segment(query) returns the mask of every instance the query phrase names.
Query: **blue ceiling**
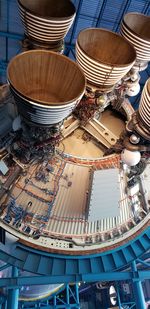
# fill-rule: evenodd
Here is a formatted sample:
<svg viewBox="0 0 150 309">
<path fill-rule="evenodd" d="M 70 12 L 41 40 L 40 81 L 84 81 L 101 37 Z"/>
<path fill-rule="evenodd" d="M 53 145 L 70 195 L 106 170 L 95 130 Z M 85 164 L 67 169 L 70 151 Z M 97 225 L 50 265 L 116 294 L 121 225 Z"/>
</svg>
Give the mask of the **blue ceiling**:
<svg viewBox="0 0 150 309">
<path fill-rule="evenodd" d="M 74 46 L 76 38 L 79 32 L 83 29 L 89 27 L 99 27 L 106 28 L 112 30 L 116 32 L 119 31 L 119 26 L 124 14 L 127 12 L 140 12 L 147 15 L 150 15 L 150 0 L 74 0 L 74 5 L 75 3 L 77 13 L 76 18 L 70 30 L 65 39 L 66 43 L 66 47 L 65 54 L 73 59 L 74 57 Z M 5 74 L 7 63 L 13 56 L 21 51 L 21 45 L 20 41 L 23 35 L 23 29 L 18 13 L 17 0 L 0 0 L 0 82 L 5 82 L 6 78 Z M 144 84 L 146 79 L 150 76 L 150 66 L 148 69 L 142 73 L 142 77 L 141 81 L 142 85 Z M 135 104 L 139 99 L 138 95 L 134 100 Z"/>
</svg>

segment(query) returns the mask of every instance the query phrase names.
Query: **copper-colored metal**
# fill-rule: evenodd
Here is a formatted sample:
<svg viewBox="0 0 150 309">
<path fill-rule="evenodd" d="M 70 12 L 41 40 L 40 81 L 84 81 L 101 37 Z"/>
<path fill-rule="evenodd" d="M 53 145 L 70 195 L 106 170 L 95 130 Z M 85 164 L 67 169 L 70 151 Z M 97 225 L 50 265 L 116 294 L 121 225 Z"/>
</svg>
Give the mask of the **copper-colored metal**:
<svg viewBox="0 0 150 309">
<path fill-rule="evenodd" d="M 62 1 L 56 0 L 18 0 L 20 15 L 24 28 L 25 34 L 31 39 L 36 40 L 42 42 L 56 42 L 63 39 L 67 33 L 74 19 L 75 15 L 75 8 L 73 4 L 70 0 L 60 0 Z"/>
<path fill-rule="evenodd" d="M 9 64 L 7 73 L 9 82 L 14 93 L 17 98 L 19 111 L 29 120 L 34 122 L 46 124 L 56 123 L 62 120 L 70 114 L 84 93 L 85 87 L 85 77 L 78 65 L 66 57 L 49 51 L 39 50 L 25 52 L 14 57 Z"/>
<path fill-rule="evenodd" d="M 25 9 L 29 11 L 31 13 L 37 16 L 52 18 L 64 18 L 68 17 L 73 16 L 75 12 L 75 8 L 73 4 L 70 0 L 41 0 L 18 0 L 19 4 Z"/>
<path fill-rule="evenodd" d="M 25 37 L 22 41 L 22 52 L 31 50 L 36 49 L 41 49 L 48 50 L 52 51 L 57 52 L 60 54 L 63 54 L 65 46 L 64 41 L 65 40 L 61 40 L 57 42 L 45 43 L 46 42 L 41 42 L 31 39 L 33 40 L 29 39 L 26 35 Z"/>
<path fill-rule="evenodd" d="M 130 31 L 131 29 L 133 33 L 143 40 L 149 41 L 150 43 L 150 30 L 149 32 L 150 26 L 150 17 L 143 14 L 137 13 L 129 13 L 125 15 L 123 21 L 126 26 Z"/>
<path fill-rule="evenodd" d="M 135 53 L 133 49 L 126 41 L 122 39 L 122 37 L 117 34 L 110 31 L 104 29 L 90 28 L 85 30 L 81 31 L 78 37 L 78 43 L 82 50 L 92 59 L 99 62 L 100 63 L 113 65 L 122 68 L 123 65 L 127 65 L 132 64 L 133 60 L 134 62 Z"/>
<path fill-rule="evenodd" d="M 76 53 L 77 61 L 83 70 L 89 83 L 96 85 L 102 88 L 110 89 L 130 70 L 134 63 L 136 58 L 136 54 L 134 48 L 124 39 L 119 35 L 110 31 L 103 29 L 93 28 L 89 28 L 80 32 L 80 33 L 77 39 L 76 49 Z"/>
<path fill-rule="evenodd" d="M 136 111 L 136 112 L 132 114 L 132 118 L 129 121 L 126 126 L 127 131 L 131 133 L 132 132 L 138 133 L 138 135 L 144 139 L 146 141 L 150 141 L 150 128 L 143 119 L 139 113 L 139 111 Z"/>
<path fill-rule="evenodd" d="M 140 117 L 142 120 L 144 124 L 147 128 L 150 128 L 150 79 L 148 79 L 143 89 L 141 98 L 139 106 L 139 113 Z"/>
<path fill-rule="evenodd" d="M 150 60 L 150 17 L 139 13 L 129 13 L 124 16 L 121 27 L 121 34 L 135 47 L 137 55 L 137 60 L 140 61 L 144 61 L 146 62 Z"/>
<path fill-rule="evenodd" d="M 130 151 L 136 151 L 145 152 L 150 151 L 150 145 L 146 145 L 142 144 L 135 145 L 130 142 L 129 137 L 126 137 L 123 142 L 123 144 L 126 149 Z"/>
</svg>

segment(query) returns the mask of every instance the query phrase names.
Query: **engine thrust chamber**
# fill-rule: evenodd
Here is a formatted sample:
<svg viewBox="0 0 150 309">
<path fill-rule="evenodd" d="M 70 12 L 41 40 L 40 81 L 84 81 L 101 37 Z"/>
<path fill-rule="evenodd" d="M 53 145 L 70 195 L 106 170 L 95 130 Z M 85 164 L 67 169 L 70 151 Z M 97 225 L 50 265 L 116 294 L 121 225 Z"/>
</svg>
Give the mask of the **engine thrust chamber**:
<svg viewBox="0 0 150 309">
<path fill-rule="evenodd" d="M 60 122 L 70 114 L 83 96 L 85 88 L 85 79 L 84 75 L 76 63 L 75 63 L 66 57 L 53 52 L 41 50 L 32 50 L 16 56 L 9 62 L 7 74 L 9 82 L 17 104 L 20 115 L 29 121 L 36 124 L 49 126 Z"/>
<path fill-rule="evenodd" d="M 79 64 L 86 76 L 88 83 L 97 86 L 105 91 L 111 91 L 115 84 L 120 81 L 123 76 L 130 70 L 134 63 L 136 58 L 136 54 L 134 48 L 124 38 L 117 34 L 110 31 L 103 29 L 92 28 L 81 31 L 77 39 L 76 48 L 76 56 L 78 64 Z"/>
</svg>

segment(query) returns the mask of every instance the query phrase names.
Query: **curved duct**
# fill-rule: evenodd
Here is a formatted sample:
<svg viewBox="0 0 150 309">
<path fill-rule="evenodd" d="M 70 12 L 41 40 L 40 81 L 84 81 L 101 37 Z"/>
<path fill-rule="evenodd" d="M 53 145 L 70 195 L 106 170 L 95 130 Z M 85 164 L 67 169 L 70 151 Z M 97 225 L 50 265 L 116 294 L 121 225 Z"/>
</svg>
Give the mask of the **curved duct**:
<svg viewBox="0 0 150 309">
<path fill-rule="evenodd" d="M 97 86 L 103 90 L 111 91 L 114 85 L 130 70 L 134 63 L 136 58 L 136 53 L 132 45 L 129 43 L 121 36 L 108 30 L 95 28 L 89 28 L 80 32 L 76 44 L 76 53 L 77 63 L 79 64 L 86 76 L 88 83 L 92 84 L 95 86 Z"/>
<path fill-rule="evenodd" d="M 25 33 L 30 40 L 35 40 L 40 42 L 51 43 L 55 43 L 62 40 L 66 35 L 73 22 L 75 15 L 75 8 L 73 4 L 70 0 L 31 0 L 18 0 L 19 6 L 20 16 L 23 24 Z"/>
<path fill-rule="evenodd" d="M 150 146 L 148 145 L 137 144 L 137 145 L 131 143 L 128 137 L 126 137 L 123 142 L 124 147 L 128 150 L 131 151 L 136 151 L 145 152 L 150 151 Z"/>
<path fill-rule="evenodd" d="M 85 78 L 83 73 L 76 63 L 64 56 L 53 52 L 42 50 L 34 50 L 22 53 L 14 57 L 9 63 L 7 73 L 12 92 L 16 101 L 20 115 L 30 122 L 41 125 L 49 126 L 60 122 L 70 114 L 83 96 L 85 89 Z"/>
<path fill-rule="evenodd" d="M 142 14 L 136 13 L 129 13 L 124 16 L 121 26 L 121 33 L 123 37 L 124 37 L 135 47 L 137 56 L 135 60 L 143 62 L 148 62 L 150 59 L 150 17 Z"/>
<path fill-rule="evenodd" d="M 146 82 L 146 83 L 143 89 L 142 94 L 140 101 L 139 108 L 139 113 L 140 117 L 145 125 L 149 130 L 150 126 L 150 80 L 149 78 Z"/>
<path fill-rule="evenodd" d="M 142 93 L 139 105 L 139 107 L 138 111 L 132 114 L 132 118 L 129 121 L 126 126 L 127 131 L 130 132 L 136 131 L 145 141 L 150 141 L 150 80 L 149 78 L 146 82 L 144 87 Z M 132 151 L 137 150 L 141 151 L 142 152 L 146 151 L 150 151 L 150 146 L 145 144 L 144 145 L 140 144 L 134 145 L 131 143 L 130 142 L 128 138 L 127 137 L 124 141 L 124 145 L 127 149 Z"/>
</svg>

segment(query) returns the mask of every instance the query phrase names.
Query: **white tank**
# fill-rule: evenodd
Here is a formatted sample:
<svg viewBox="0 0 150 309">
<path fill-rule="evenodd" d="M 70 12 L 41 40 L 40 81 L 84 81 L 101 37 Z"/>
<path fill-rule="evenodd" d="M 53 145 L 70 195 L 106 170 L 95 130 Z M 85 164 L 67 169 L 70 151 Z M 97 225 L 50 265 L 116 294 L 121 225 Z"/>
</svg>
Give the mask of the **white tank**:
<svg viewBox="0 0 150 309">
<path fill-rule="evenodd" d="M 133 166 L 137 165 L 140 161 L 141 157 L 141 155 L 139 151 L 130 151 L 126 149 L 124 149 L 121 154 L 121 158 L 122 162 L 129 166 Z"/>
</svg>

